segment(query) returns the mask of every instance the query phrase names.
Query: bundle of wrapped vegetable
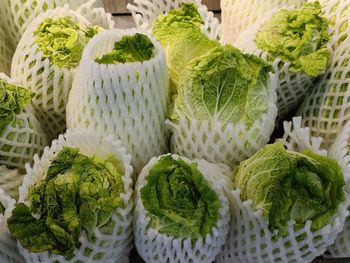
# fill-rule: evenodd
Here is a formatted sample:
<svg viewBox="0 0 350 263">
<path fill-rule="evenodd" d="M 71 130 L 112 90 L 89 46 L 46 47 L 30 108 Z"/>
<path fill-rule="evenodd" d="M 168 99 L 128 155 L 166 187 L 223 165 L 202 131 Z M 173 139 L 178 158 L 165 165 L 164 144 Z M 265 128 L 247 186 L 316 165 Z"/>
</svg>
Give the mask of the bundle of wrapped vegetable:
<svg viewBox="0 0 350 263">
<path fill-rule="evenodd" d="M 27 167 L 27 173 L 20 188 L 19 202 L 12 212 L 12 216 L 7 221 L 10 232 L 19 241 L 19 250 L 27 262 L 104 262 L 121 262 L 127 258 L 132 245 L 132 214 L 133 202 L 132 177 L 131 156 L 127 154 L 125 149 L 114 136 L 107 136 L 103 138 L 91 131 L 84 129 L 72 129 L 59 136 L 58 140 L 54 140 L 51 147 L 45 149 L 44 153 L 40 159 L 36 157 L 33 167 Z"/>
<path fill-rule="evenodd" d="M 5 75 L 0 73 L 0 165 L 5 165 L 9 167 L 16 168 L 23 170 L 25 163 L 33 161 L 34 154 L 40 154 L 47 144 L 47 138 L 34 114 L 34 111 L 31 105 L 31 100 L 34 94 L 29 90 L 17 85 Z M 17 180 L 19 178 L 13 178 L 13 180 Z"/>
<path fill-rule="evenodd" d="M 263 17 L 273 9 L 277 9 L 281 8 L 285 6 L 293 5 L 296 7 L 300 7 L 307 0 L 247 0 L 243 1 L 235 0 L 221 0 L 222 20 L 222 39 L 223 43 L 233 43 L 239 35 L 241 33 L 247 28 Z"/>
<path fill-rule="evenodd" d="M 322 11 L 319 2 L 304 3 L 299 9 L 290 8 L 286 9 L 276 9 L 265 14 L 262 18 L 242 32 L 233 43 L 233 45 L 245 52 L 257 55 L 273 65 L 273 69 L 278 77 L 277 99 L 278 115 L 281 118 L 300 104 L 305 96 L 313 86 L 313 81 L 320 75 L 325 72 L 330 54 L 329 36 L 327 32 L 328 28 L 328 22 L 325 18 L 321 16 Z"/>
<path fill-rule="evenodd" d="M 231 209 L 231 229 L 223 251 L 217 258 L 218 262 L 310 262 L 316 257 L 324 253 L 328 246 L 332 244 L 343 228 L 345 219 L 350 214 L 347 210 L 350 199 L 344 188 L 345 184 L 344 179 L 349 177 L 349 172 L 345 160 L 341 159 L 336 162 L 331 155 L 327 157 L 327 151 L 320 149 L 322 139 L 311 137 L 309 129 L 301 127 L 301 118 L 293 118 L 294 131 L 291 123 L 285 123 L 285 135 L 281 141 L 264 147 L 250 158 L 240 163 L 235 170 L 233 184 L 234 190 L 225 189 L 229 194 Z"/>
<path fill-rule="evenodd" d="M 303 116 L 303 124 L 305 127 L 309 127 L 313 136 L 323 138 L 323 146 L 327 148 L 334 142 L 337 136 L 348 120 L 350 120 L 350 109 L 349 105 L 350 97 L 350 90 L 348 86 L 350 78 L 350 39 L 346 39 L 332 52 L 329 65 L 325 74 L 320 78 L 315 87 L 308 93 L 298 111 L 298 115 Z"/>
<path fill-rule="evenodd" d="M 92 37 L 104 28 L 91 25 L 89 21 L 79 14 L 66 7 L 50 10 L 36 18 L 30 25 L 23 35 L 16 50 L 12 63 L 12 70 L 11 74 L 14 79 L 22 85 L 30 88 L 36 95 L 33 100 L 37 116 L 43 127 L 51 139 L 56 138 L 57 134 L 63 133 L 66 127 L 66 114 L 65 110 L 69 92 L 71 88 L 77 65 L 78 66 L 85 46 Z"/>
<path fill-rule="evenodd" d="M 191 161 L 183 157 L 168 154 L 153 159 L 145 166 L 140 174 L 135 188 L 136 194 L 136 202 L 134 226 L 135 244 L 140 255 L 147 263 L 156 262 L 212 262 L 224 243 L 229 227 L 229 211 L 228 202 L 223 191 L 223 187 L 227 182 L 226 175 L 230 174 L 230 169 L 224 165 L 211 164 L 203 160 Z"/>
<path fill-rule="evenodd" d="M 114 134 L 123 141 L 133 158 L 132 162 L 136 173 L 154 156 L 167 152 L 168 135 L 164 123 L 167 115 L 168 89 L 168 77 L 164 51 L 161 45 L 150 35 L 137 30 L 109 30 L 98 35 L 86 46 L 81 63 L 77 72 L 67 106 L 67 124 L 69 128 L 76 127 L 91 127 L 101 134 Z"/>
<path fill-rule="evenodd" d="M 5 263 L 15 263 L 24 262 L 24 260 L 19 253 L 17 247 L 16 241 L 12 238 L 8 229 L 7 222 L 6 220 L 11 216 L 11 212 L 15 205 L 16 201 L 6 194 L 2 188 L 0 188 L 0 262 Z"/>
</svg>

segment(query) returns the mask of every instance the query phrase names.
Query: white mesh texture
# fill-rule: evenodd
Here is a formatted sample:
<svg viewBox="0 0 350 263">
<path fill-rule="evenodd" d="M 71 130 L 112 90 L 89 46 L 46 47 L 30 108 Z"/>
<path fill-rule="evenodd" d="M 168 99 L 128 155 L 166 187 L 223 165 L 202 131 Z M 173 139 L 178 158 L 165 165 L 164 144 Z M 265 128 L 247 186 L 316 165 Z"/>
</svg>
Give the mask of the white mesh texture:
<svg viewBox="0 0 350 263">
<path fill-rule="evenodd" d="M 202 32 L 206 34 L 209 38 L 214 40 L 219 39 L 221 35 L 221 31 L 219 22 L 217 18 L 215 18 L 213 13 L 208 11 L 207 7 L 201 3 L 201 0 L 169 0 L 165 1 L 153 0 L 134 0 L 133 4 L 128 4 L 127 8 L 131 11 L 133 17 L 137 28 L 145 29 L 151 31 L 154 23 L 157 19 L 159 15 L 167 14 L 170 10 L 178 8 L 181 3 L 193 3 L 197 5 L 199 13 L 204 23 L 201 27 Z"/>
<path fill-rule="evenodd" d="M 222 41 L 225 43 L 233 43 L 240 33 L 244 31 L 248 27 L 253 24 L 271 10 L 275 8 L 278 9 L 284 6 L 295 5 L 293 6 L 300 7 L 306 0 L 249 0 L 242 1 L 238 0 L 221 0 L 222 20 Z"/>
<path fill-rule="evenodd" d="M 80 248 L 75 249 L 73 259 L 67 260 L 62 256 L 47 253 L 31 253 L 25 249 L 18 243 L 19 250 L 27 262 L 37 263 L 58 262 L 66 262 L 111 263 L 118 262 L 118 258 L 125 258 L 129 253 L 132 247 L 132 221 L 133 217 L 132 213 L 133 205 L 132 175 L 133 169 L 130 163 L 131 157 L 121 143 L 113 136 L 100 137 L 95 133 L 86 129 L 68 129 L 65 135 L 60 135 L 58 139 L 53 141 L 51 147 L 46 147 L 43 154 L 40 159 L 36 154 L 33 167 L 26 166 L 27 173 L 24 178 L 23 183 L 19 190 L 19 201 L 28 204 L 27 197 L 29 187 L 39 181 L 44 175 L 54 157 L 65 147 L 74 147 L 79 148 L 81 153 L 90 156 L 96 156 L 100 158 L 105 158 L 111 154 L 115 155 L 123 164 L 125 172 L 122 178 L 124 185 L 124 193 L 120 194 L 124 204 L 124 208 L 117 208 L 111 217 L 115 224 L 112 235 L 102 234 L 97 227 L 94 231 L 96 242 L 89 242 L 83 230 L 78 241 L 82 242 Z"/>
<path fill-rule="evenodd" d="M 22 182 L 24 174 L 22 174 L 17 170 L 19 169 L 10 169 L 8 168 L 4 165 L 0 165 L 0 189 L 3 189 L 11 198 L 18 199 L 18 189 Z"/>
<path fill-rule="evenodd" d="M 257 210 L 252 207 L 252 200 L 242 201 L 240 198 L 240 189 L 232 190 L 229 196 L 231 211 L 231 228 L 226 243 L 222 252 L 218 255 L 217 262 L 267 263 L 272 262 L 310 262 L 315 258 L 325 252 L 328 246 L 332 244 L 343 228 L 345 219 L 349 213 L 347 209 L 350 203 L 350 198 L 346 194 L 346 201 L 340 205 L 336 214 L 330 223 L 326 226 L 316 231 L 311 231 L 311 225 L 312 221 L 307 221 L 304 228 L 294 231 L 295 220 L 288 221 L 288 236 L 274 240 L 273 235 L 269 229 L 267 220 L 263 216 L 261 210 Z M 325 156 L 328 152 L 320 149 L 322 139 L 311 137 L 309 128 L 301 128 L 301 117 L 293 119 L 293 124 L 284 122 L 285 134 L 281 140 L 289 150 L 302 151 L 308 149 Z M 340 164 L 343 160 L 338 160 Z"/>
<path fill-rule="evenodd" d="M 4 165 L 24 170 L 25 163 L 33 161 L 34 154 L 40 154 L 48 143 L 46 136 L 34 114 L 34 110 L 30 104 L 24 110 L 24 111 L 17 115 L 14 123 L 8 125 L 0 135 L 0 165 Z M 6 82 L 16 84 L 5 75 L 0 72 L 0 79 Z"/>
<path fill-rule="evenodd" d="M 16 201 L 9 196 L 1 187 L 0 190 L 0 201 L 1 205 L 5 208 L 5 213 L 0 215 L 0 263 L 20 263 L 25 261 L 21 256 L 18 251 L 16 242 L 11 236 L 7 226 L 7 219 L 12 215 L 12 211 L 15 205 Z"/>
<path fill-rule="evenodd" d="M 324 138 L 323 146 L 327 148 L 333 143 L 337 135 L 344 126 L 347 121 L 350 120 L 350 90 L 348 86 L 350 82 L 350 39 L 346 39 L 333 53 L 332 51 L 331 56 L 327 71 L 320 79 L 313 89 L 310 90 L 309 94 L 305 97 L 304 101 L 298 111 L 298 115 L 303 116 L 303 123 L 304 127 L 309 127 L 313 136 Z"/>
<path fill-rule="evenodd" d="M 278 80 L 277 95 L 278 118 L 281 119 L 289 112 L 299 105 L 303 100 L 305 96 L 314 85 L 313 82 L 315 79 L 302 72 L 290 72 L 290 62 L 284 62 L 277 58 L 272 64 L 273 70 L 277 76 Z M 269 55 L 258 48 L 255 42 L 255 38 L 257 33 L 262 26 L 280 10 L 275 8 L 265 14 L 265 16 L 258 20 L 253 24 L 249 26 L 246 30 L 242 32 L 232 44 L 244 52 L 256 55 L 267 61 L 269 60 Z M 285 9 L 290 9 L 295 7 L 288 7 L 290 8 L 282 7 Z"/>
<path fill-rule="evenodd" d="M 223 185 L 227 184 L 227 180 L 226 175 L 231 172 L 225 165 L 217 165 L 209 163 L 203 160 L 195 160 L 198 164 L 198 170 L 200 171 L 220 200 L 221 206 L 219 210 L 219 218 L 217 222 L 210 232 L 204 237 L 199 239 L 195 242 L 188 238 L 174 238 L 168 235 L 159 233 L 156 229 L 148 228 L 150 217 L 144 207 L 143 204 L 140 191 L 147 183 L 146 179 L 152 166 L 163 156 L 152 158 L 148 164 L 143 169 L 140 174 L 135 188 L 136 196 L 136 202 L 134 226 L 135 245 L 140 255 L 147 263 L 162 262 L 176 263 L 189 262 L 195 263 L 206 262 L 212 262 L 220 250 L 225 241 L 226 236 L 228 232 L 230 219 L 228 202 L 223 190 Z M 176 160 L 180 158 L 187 163 L 191 163 L 189 159 L 176 155 L 171 155 Z"/>
<path fill-rule="evenodd" d="M 56 138 L 58 134 L 63 133 L 66 127 L 65 122 L 66 113 L 65 110 L 69 92 L 71 88 L 76 68 L 61 68 L 56 65 L 50 65 L 50 58 L 44 58 L 39 46 L 36 43 L 34 33 L 42 21 L 48 18 L 52 18 L 56 19 L 67 16 L 71 17 L 73 21 L 75 21 L 84 26 L 90 25 L 90 22 L 76 12 L 69 9 L 67 5 L 49 11 L 37 17 L 29 26 L 23 35 L 19 43 L 13 58 L 11 76 L 20 84 L 29 88 L 37 94 L 33 101 L 34 106 L 38 118 L 50 139 Z M 84 11 L 91 10 L 92 13 L 94 9 L 89 9 Z"/>
<path fill-rule="evenodd" d="M 101 134 L 115 134 L 125 145 L 133 158 L 132 162 L 136 173 L 154 156 L 167 152 L 168 137 L 164 122 L 167 115 L 168 83 L 167 67 L 163 48 L 151 35 L 146 34 L 155 46 L 155 56 L 148 61 L 122 64 L 99 64 L 93 60 L 98 57 L 111 51 L 115 42 L 125 35 L 133 35 L 144 31 L 133 30 L 111 30 L 103 32 L 91 40 L 84 50 L 83 57 L 75 78 L 67 107 L 67 124 L 69 128 L 81 126 L 86 127 L 91 127 Z"/>
<path fill-rule="evenodd" d="M 277 109 L 275 104 L 276 100 L 276 76 L 271 73 L 269 82 L 268 99 L 268 111 L 260 116 L 248 130 L 245 123 L 240 122 L 236 124 L 229 123 L 224 127 L 220 121 L 216 121 L 189 119 L 179 113 L 180 117 L 178 123 L 167 121 L 167 124 L 170 126 L 172 134 L 171 144 L 173 153 L 185 156 L 191 159 L 205 159 L 210 162 L 215 163 L 224 163 L 230 166 L 236 162 L 251 156 L 268 142 L 271 134 L 275 126 L 275 121 L 277 113 Z"/>
</svg>

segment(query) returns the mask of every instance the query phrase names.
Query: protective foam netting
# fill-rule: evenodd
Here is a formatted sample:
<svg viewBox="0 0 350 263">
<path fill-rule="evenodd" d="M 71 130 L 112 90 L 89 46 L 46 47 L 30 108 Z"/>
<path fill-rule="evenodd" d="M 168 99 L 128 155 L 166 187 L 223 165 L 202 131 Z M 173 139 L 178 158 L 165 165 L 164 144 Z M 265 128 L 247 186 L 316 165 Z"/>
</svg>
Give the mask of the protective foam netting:
<svg viewBox="0 0 350 263">
<path fill-rule="evenodd" d="M 128 4 L 127 8 L 131 11 L 133 17 L 137 28 L 145 29 L 146 30 L 151 31 L 154 23 L 157 19 L 159 15 L 163 15 L 167 13 L 173 9 L 179 8 L 181 3 L 193 3 L 197 5 L 199 13 L 204 23 L 201 27 L 202 32 L 206 34 L 209 38 L 214 40 L 221 38 L 221 31 L 219 22 L 217 18 L 215 18 L 213 13 L 208 11 L 207 7 L 201 3 L 201 0 L 169 0 L 165 1 L 153 0 L 134 0 L 132 4 Z"/>
<path fill-rule="evenodd" d="M 7 224 L 7 219 L 11 216 L 13 208 L 14 208 L 16 201 L 9 196 L 1 187 L 0 190 L 0 201 L 1 205 L 5 208 L 4 214 L 0 214 L 0 263 L 21 263 L 25 261 L 20 254 L 19 254 L 16 241 L 12 238 L 8 229 Z"/>
<path fill-rule="evenodd" d="M 273 70 L 278 79 L 277 98 L 278 118 L 282 119 L 285 115 L 296 107 L 300 105 L 308 91 L 313 87 L 314 78 L 313 78 L 302 72 L 290 72 L 290 62 L 284 62 L 277 58 L 272 64 Z M 280 9 L 275 8 L 269 11 L 265 11 L 265 15 L 258 20 L 253 24 L 246 28 L 246 30 L 242 32 L 232 44 L 244 52 L 256 55 L 269 62 L 269 55 L 258 48 L 255 42 L 255 38 L 257 33 L 262 26 L 280 10 Z M 290 9 L 295 7 L 283 7 L 286 9 Z"/>
<path fill-rule="evenodd" d="M 41 253 L 31 253 L 25 249 L 18 243 L 19 250 L 27 262 L 40 263 L 54 262 L 59 263 L 63 262 L 76 263 L 86 262 L 93 263 L 107 263 L 118 262 L 119 258 L 124 260 L 129 254 L 132 247 L 132 223 L 133 217 L 132 213 L 133 207 L 133 200 L 132 177 L 133 169 L 130 164 L 131 158 L 122 143 L 112 135 L 101 137 L 91 130 L 81 129 L 68 129 L 64 135 L 60 135 L 58 139 L 53 141 L 51 147 L 46 147 L 43 154 L 40 158 L 36 155 L 33 167 L 26 166 L 27 173 L 23 179 L 23 183 L 19 190 L 19 202 L 29 205 L 27 198 L 29 187 L 36 183 L 43 177 L 51 162 L 60 151 L 65 147 L 72 147 L 79 148 L 81 153 L 90 157 L 95 156 L 101 158 L 105 158 L 111 154 L 117 157 L 123 165 L 125 174 L 121 177 L 124 184 L 124 192 L 120 195 L 124 204 L 123 208 L 117 208 L 111 217 L 114 223 L 112 234 L 104 234 L 97 227 L 93 231 L 95 238 L 94 242 L 89 241 L 86 234 L 83 230 L 79 239 L 81 246 L 75 249 L 72 259 L 67 259 L 60 255 L 52 254 L 47 252 Z"/>
<path fill-rule="evenodd" d="M 12 48 L 12 44 L 11 44 L 7 35 L 3 28 L 0 25 L 0 72 L 2 72 L 6 74 L 9 74 L 10 72 L 12 56 L 14 49 Z M 1 16 L 1 11 L 0 14 Z M 1 9 L 1 5 L 0 7 Z"/>
<path fill-rule="evenodd" d="M 32 163 L 34 154 L 40 154 L 48 143 L 47 138 L 39 122 L 35 116 L 34 111 L 31 105 L 28 105 L 23 111 L 17 115 L 15 121 L 7 126 L 0 135 L 0 165 L 4 165 L 22 170 L 24 170 L 24 166 L 26 162 Z M 4 74 L 0 73 L 0 79 L 6 82 L 16 84 Z M 15 185 L 18 178 L 13 178 Z"/>
<path fill-rule="evenodd" d="M 329 153 L 332 157 L 338 160 L 341 159 L 343 160 L 342 166 L 346 168 L 347 170 L 346 174 L 344 174 L 347 185 L 347 191 L 350 192 L 350 164 L 349 147 L 350 139 L 349 141 L 350 131 L 350 122 L 348 122 L 343 129 L 339 134 L 337 138 L 330 148 Z M 344 230 L 340 233 L 332 246 L 328 248 L 328 252 L 327 257 L 350 257 L 350 217 L 348 217 L 345 222 Z"/>
<path fill-rule="evenodd" d="M 307 221 L 304 227 L 296 231 L 294 229 L 295 221 L 291 220 L 288 223 L 288 236 L 275 239 L 273 233 L 269 230 L 267 221 L 263 216 L 261 210 L 257 210 L 252 207 L 252 200 L 242 201 L 240 197 L 240 189 L 236 189 L 231 191 L 229 195 L 231 210 L 231 228 L 225 245 L 222 252 L 217 256 L 217 262 L 267 263 L 272 262 L 309 262 L 326 251 L 327 247 L 333 243 L 337 236 L 342 230 L 344 226 L 344 222 L 349 213 L 347 209 L 350 203 L 350 197 L 346 194 L 346 200 L 339 206 L 336 214 L 328 225 L 316 231 L 311 231 L 311 225 L 312 221 Z M 284 122 L 285 135 L 281 140 L 289 150 L 300 151 L 308 149 L 321 155 L 327 155 L 327 151 L 319 149 L 323 139 L 319 138 L 311 137 L 309 128 L 301 128 L 301 117 L 293 119 L 293 123 Z M 343 163 L 343 160 L 338 160 L 339 164 Z"/>
<path fill-rule="evenodd" d="M 4 165 L 0 165 L 0 188 L 4 190 L 11 198 L 18 199 L 18 189 L 22 182 L 24 174 L 20 173 L 18 169 L 10 169 L 8 168 Z"/>
<path fill-rule="evenodd" d="M 76 69 L 61 67 L 50 63 L 50 59 L 45 57 L 36 42 L 34 33 L 43 20 L 50 18 L 57 19 L 68 16 L 74 21 L 83 26 L 87 26 L 92 23 L 86 19 L 81 15 L 74 11 L 70 10 L 68 6 L 64 6 L 49 11 L 37 17 L 29 26 L 23 35 L 19 43 L 13 58 L 12 65 L 11 76 L 20 84 L 29 88 L 36 93 L 33 103 L 37 116 L 49 138 L 53 139 L 66 130 L 66 105 Z M 101 21 L 109 15 L 101 12 Z M 87 9 L 85 13 L 92 12 L 95 9 Z"/>
<path fill-rule="evenodd" d="M 166 61 L 163 48 L 150 34 L 134 29 L 129 30 L 108 30 L 94 37 L 86 47 L 74 81 L 67 106 L 67 124 L 69 128 L 76 127 L 91 127 L 101 134 L 115 134 L 125 145 L 133 158 L 132 162 L 136 173 L 153 157 L 168 152 L 168 133 L 164 123 L 167 115 L 167 105 L 169 89 Z M 154 57 L 147 61 L 121 64 L 98 64 L 94 59 L 110 52 L 113 48 L 115 42 L 120 40 L 123 36 L 136 34 L 137 33 L 146 34 L 155 46 Z"/>
<path fill-rule="evenodd" d="M 296 7 L 300 7 L 304 3 L 308 1 L 304 0 L 247 0 L 243 1 L 237 0 L 221 0 L 222 20 L 222 41 L 225 43 L 233 43 L 241 32 L 242 32 L 248 27 L 263 17 L 274 8 L 278 9 L 284 6 L 294 5 Z"/>
<path fill-rule="evenodd" d="M 219 121 L 211 120 L 203 120 L 189 119 L 180 112 L 178 113 L 180 117 L 178 122 L 167 121 L 166 123 L 170 126 L 172 134 L 171 142 L 172 152 L 185 156 L 191 159 L 205 159 L 210 162 L 215 163 L 223 163 L 230 165 L 238 161 L 248 158 L 265 145 L 269 140 L 275 125 L 275 121 L 277 114 L 277 108 L 275 104 L 276 100 L 276 89 L 277 83 L 275 74 L 270 74 L 269 87 L 267 91 L 268 95 L 268 101 L 266 102 L 268 106 L 267 112 L 259 116 L 249 128 L 241 121 L 235 124 L 231 123 L 224 125 Z"/>
<path fill-rule="evenodd" d="M 327 149 L 335 140 L 337 135 L 344 126 L 347 121 L 350 120 L 350 90 L 348 87 L 350 79 L 350 39 L 345 40 L 347 41 L 342 42 L 338 48 L 332 52 L 326 73 L 322 76 L 316 85 L 309 91 L 298 111 L 298 115 L 303 117 L 303 127 L 309 127 L 313 136 L 324 138 L 323 145 Z"/>
<path fill-rule="evenodd" d="M 198 169 L 203 175 L 209 184 L 211 188 L 217 195 L 220 201 L 221 207 L 219 210 L 219 218 L 217 222 L 210 232 L 204 237 L 200 238 L 196 241 L 189 238 L 177 238 L 164 234 L 159 233 L 156 229 L 149 228 L 150 217 L 144 207 L 141 197 L 140 191 L 147 183 L 146 179 L 152 166 L 163 156 L 152 158 L 148 164 L 143 169 L 140 174 L 135 188 L 136 196 L 136 202 L 134 226 L 135 245 L 139 254 L 147 263 L 160 262 L 178 263 L 187 262 L 191 262 L 196 263 L 205 262 L 209 263 L 214 261 L 215 257 L 219 252 L 225 241 L 229 228 L 229 224 L 230 218 L 228 201 L 223 191 L 223 186 L 229 182 L 227 176 L 231 173 L 230 169 L 224 165 L 211 164 L 204 160 L 199 160 L 193 161 L 198 164 Z M 176 160 L 181 159 L 188 163 L 193 163 L 186 158 L 175 155 L 171 156 Z"/>
</svg>

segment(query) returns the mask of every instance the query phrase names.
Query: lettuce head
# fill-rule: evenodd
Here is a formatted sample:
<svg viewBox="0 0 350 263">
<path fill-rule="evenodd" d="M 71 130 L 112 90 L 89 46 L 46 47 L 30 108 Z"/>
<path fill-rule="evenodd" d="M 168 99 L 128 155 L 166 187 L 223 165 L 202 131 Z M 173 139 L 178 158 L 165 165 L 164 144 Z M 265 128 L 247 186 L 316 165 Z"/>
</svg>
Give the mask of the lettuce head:
<svg viewBox="0 0 350 263">
<path fill-rule="evenodd" d="M 314 231 L 326 226 L 337 212 L 338 205 L 345 200 L 343 188 L 345 184 L 342 171 L 337 162 L 324 156 L 318 155 L 308 150 L 301 153 L 290 151 L 285 149 L 282 143 L 279 142 L 266 146 L 260 150 L 250 158 L 241 162 L 235 171 L 234 182 L 234 186 L 241 189 L 241 199 L 246 200 L 251 199 L 255 208 L 262 211 L 264 216 L 268 219 L 269 228 L 272 232 L 278 229 L 278 236 L 284 236 L 288 235 L 288 220 L 295 220 L 296 224 L 295 226 L 296 230 L 302 228 L 307 220 L 312 220 L 311 229 Z"/>
<path fill-rule="evenodd" d="M 85 46 L 94 35 L 103 30 L 103 28 L 96 26 L 92 26 L 84 27 L 78 23 L 74 22 L 71 17 L 66 16 L 58 19 L 47 18 L 40 24 L 34 33 L 36 42 L 40 50 L 43 54 L 43 57 L 50 59 L 51 65 L 56 65 L 62 68 L 74 68 L 78 66 Z"/>
<path fill-rule="evenodd" d="M 179 116 L 184 116 L 188 119 L 218 121 L 224 125 L 231 123 L 237 124 L 242 122 L 247 127 L 251 127 L 257 119 L 268 111 L 269 82 L 269 76 L 270 66 L 264 61 L 256 56 L 243 54 L 237 49 L 229 45 L 215 48 L 205 55 L 192 60 L 187 66 L 183 73 L 171 118 L 175 122 L 179 120 Z"/>
<path fill-rule="evenodd" d="M 122 179 L 123 169 L 118 161 L 114 156 L 110 156 L 103 160 L 96 157 L 88 157 L 80 153 L 79 149 L 66 147 L 61 150 L 50 165 L 44 177 L 29 189 L 28 200 L 31 206 L 21 203 L 17 205 L 8 221 L 8 226 L 11 233 L 21 244 L 25 248 L 34 253 L 48 251 L 68 257 L 72 256 L 74 249 L 79 246 L 79 239 L 81 231 L 85 231 L 88 238 L 94 240 L 94 229 L 98 228 L 103 234 L 112 234 L 113 226 L 112 215 L 117 207 L 123 207 L 123 202 L 120 196 L 124 188 Z"/>
<path fill-rule="evenodd" d="M 288 10 L 282 9 L 265 24 L 261 27 L 256 35 L 255 41 L 258 48 L 268 53 L 272 60 L 279 58 L 284 62 L 291 61 L 290 72 L 303 72 L 312 77 L 316 77 L 325 72 L 330 55 L 327 44 L 331 36 L 327 33 L 328 27 L 328 20 L 320 16 L 322 11 L 320 3 L 317 1 L 313 3 L 305 3 L 300 9 Z"/>
<path fill-rule="evenodd" d="M 95 62 L 102 64 L 113 64 L 124 63 L 137 62 L 141 62 L 149 60 L 154 57 L 155 47 L 151 41 L 146 35 L 137 33 L 135 35 L 129 36 L 123 36 L 120 41 L 116 42 L 112 51 L 111 52 L 100 57 L 95 59 Z"/>
<path fill-rule="evenodd" d="M 16 115 L 20 114 L 30 104 L 34 94 L 31 90 L 5 82 L 4 80 L 0 80 L 0 136 L 8 125 L 16 123 Z"/>
<path fill-rule="evenodd" d="M 164 156 L 149 170 L 149 174 L 146 178 L 147 182 L 145 186 L 141 189 L 141 198 L 144 206 L 151 218 L 150 227 L 158 230 L 158 232 L 169 235 L 175 238 L 191 238 L 195 240 L 208 234 L 219 219 L 219 214 L 220 202 L 217 195 L 211 188 L 203 176 L 197 168 L 196 164 L 188 164 L 181 159 L 177 160 L 170 156 Z"/>
</svg>

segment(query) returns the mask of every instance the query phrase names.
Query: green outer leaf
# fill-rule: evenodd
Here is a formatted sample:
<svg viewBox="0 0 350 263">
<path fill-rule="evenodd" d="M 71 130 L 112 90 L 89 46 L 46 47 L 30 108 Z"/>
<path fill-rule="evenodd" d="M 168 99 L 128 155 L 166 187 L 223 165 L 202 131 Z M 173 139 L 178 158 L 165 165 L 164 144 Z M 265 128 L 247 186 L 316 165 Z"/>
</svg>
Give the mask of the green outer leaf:
<svg viewBox="0 0 350 263">
<path fill-rule="evenodd" d="M 216 193 L 212 190 L 207 182 L 197 168 L 196 164 L 188 164 L 181 160 L 176 160 L 169 156 L 164 156 L 150 169 L 147 178 L 147 183 L 141 190 L 141 197 L 144 207 L 151 217 L 151 221 L 149 227 L 156 229 L 160 232 L 171 236 L 175 238 L 191 238 L 195 240 L 208 234 L 219 219 L 219 214 L 220 202 Z"/>
<path fill-rule="evenodd" d="M 0 79 L 0 136 L 9 124 L 15 123 L 16 119 L 16 115 L 20 114 L 31 102 L 32 97 L 33 99 L 34 93 L 26 88 L 7 83 Z"/>
<path fill-rule="evenodd" d="M 141 62 L 146 61 L 151 59 L 154 55 L 155 47 L 151 41 L 146 35 L 137 33 L 135 35 L 129 36 L 123 36 L 120 41 L 116 42 L 113 49 L 110 53 L 106 54 L 99 58 L 96 58 L 94 61 L 100 64 L 116 64 L 120 63 Z"/>
<path fill-rule="evenodd" d="M 290 10 L 283 9 L 270 19 L 266 24 L 261 27 L 256 35 L 255 41 L 258 47 L 269 54 L 272 60 L 279 57 L 283 62 L 291 61 L 291 65 L 290 69 L 293 73 L 301 71 L 312 77 L 317 77 L 325 71 L 330 55 L 327 45 L 330 38 L 327 32 L 328 26 L 328 21 L 320 16 L 322 11 L 320 3 L 317 1 L 313 3 L 305 3 L 300 9 Z"/>
<path fill-rule="evenodd" d="M 82 53 L 85 46 L 94 35 L 103 30 L 100 26 L 94 26 L 84 27 L 72 20 L 72 18 L 67 16 L 57 19 L 47 18 L 40 24 L 34 34 L 36 42 L 43 54 L 43 58 L 50 58 L 50 65 L 56 65 L 62 68 L 73 68 L 77 67 L 81 59 Z"/>
<path fill-rule="evenodd" d="M 30 188 L 28 197 L 31 207 L 16 206 L 13 216 L 8 221 L 10 231 L 26 249 L 32 252 L 41 252 L 48 251 L 68 257 L 72 256 L 75 248 L 80 246 L 79 238 L 83 229 L 90 240 L 95 240 L 94 229 L 99 228 L 105 235 L 111 235 L 113 230 L 112 215 L 118 207 L 123 207 L 124 203 L 120 196 L 124 189 L 120 167 L 120 161 L 109 155 L 105 161 L 95 157 L 89 158 L 79 153 L 79 149 L 65 147 L 52 162 L 43 178 L 35 185 Z M 26 222 L 30 222 L 26 231 L 21 231 Z M 40 219 L 32 218 L 31 213 L 40 215 Z M 32 231 L 31 236 L 24 235 Z"/>
<path fill-rule="evenodd" d="M 239 50 L 231 46 L 227 45 L 213 49 L 207 54 L 191 61 L 187 66 L 183 74 L 177 96 L 175 100 L 175 108 L 171 117 L 173 121 L 178 121 L 179 115 L 184 116 L 189 119 L 220 121 L 224 125 L 231 123 L 237 124 L 241 122 L 248 128 L 252 126 L 257 119 L 268 111 L 268 103 L 269 91 L 268 82 L 270 66 L 267 63 L 255 56 L 242 54 Z"/>
<path fill-rule="evenodd" d="M 312 220 L 311 229 L 314 231 L 326 226 L 337 212 L 338 207 L 345 199 L 343 188 L 345 184 L 342 171 L 336 161 L 323 156 L 318 155 L 309 151 L 302 153 L 286 151 L 282 143 L 278 142 L 274 144 L 267 145 L 247 160 L 240 163 L 235 172 L 234 186 L 241 189 L 241 196 L 242 200 L 253 199 L 253 206 L 257 209 L 262 210 L 264 216 L 268 219 L 270 231 L 279 230 L 279 236 L 288 236 L 287 225 L 288 220 L 296 220 L 295 228 L 298 229 L 302 228 L 307 220 Z"/>
</svg>

